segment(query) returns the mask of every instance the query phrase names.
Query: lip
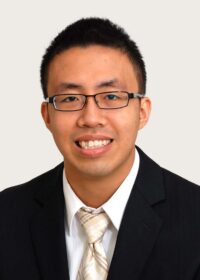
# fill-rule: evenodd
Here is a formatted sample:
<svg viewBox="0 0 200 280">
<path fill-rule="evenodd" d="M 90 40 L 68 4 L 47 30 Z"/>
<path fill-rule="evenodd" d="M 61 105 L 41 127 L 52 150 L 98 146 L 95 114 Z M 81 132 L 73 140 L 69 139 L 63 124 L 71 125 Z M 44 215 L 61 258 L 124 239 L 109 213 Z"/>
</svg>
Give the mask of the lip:
<svg viewBox="0 0 200 280">
<path fill-rule="evenodd" d="M 88 134 L 80 136 L 75 139 L 75 142 L 84 141 L 88 141 L 93 140 L 91 141 L 96 140 L 112 140 L 114 139 L 110 137 L 105 135 L 99 135 L 91 134 Z"/>
<path fill-rule="evenodd" d="M 91 158 L 98 157 L 105 154 L 111 149 L 113 141 L 113 138 L 110 137 L 105 135 L 92 135 L 86 134 L 88 135 L 83 135 L 76 138 L 75 141 L 75 146 L 78 153 L 82 156 L 87 158 Z M 82 141 L 90 141 L 90 140 L 94 141 L 95 140 L 110 140 L 112 141 L 108 144 L 104 146 L 91 149 L 84 149 L 77 145 L 77 142 Z"/>
</svg>

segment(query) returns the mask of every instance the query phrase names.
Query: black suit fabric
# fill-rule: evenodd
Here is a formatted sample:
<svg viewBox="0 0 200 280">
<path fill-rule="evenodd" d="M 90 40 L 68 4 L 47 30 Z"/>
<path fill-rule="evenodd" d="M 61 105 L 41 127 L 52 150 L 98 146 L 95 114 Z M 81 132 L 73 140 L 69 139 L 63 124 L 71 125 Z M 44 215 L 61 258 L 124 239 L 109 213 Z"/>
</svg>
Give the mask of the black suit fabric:
<svg viewBox="0 0 200 280">
<path fill-rule="evenodd" d="M 153 161 L 138 148 L 140 159 L 140 165 L 138 174 L 124 212 L 118 235 L 113 257 L 108 274 L 108 280 L 200 280 L 200 188 L 176 175 L 162 168 Z M 65 239 L 65 209 L 62 182 L 63 163 L 55 168 L 25 184 L 7 189 L 0 193 L 0 280 L 69 280 L 69 274 L 67 256 L 67 245 Z"/>
</svg>

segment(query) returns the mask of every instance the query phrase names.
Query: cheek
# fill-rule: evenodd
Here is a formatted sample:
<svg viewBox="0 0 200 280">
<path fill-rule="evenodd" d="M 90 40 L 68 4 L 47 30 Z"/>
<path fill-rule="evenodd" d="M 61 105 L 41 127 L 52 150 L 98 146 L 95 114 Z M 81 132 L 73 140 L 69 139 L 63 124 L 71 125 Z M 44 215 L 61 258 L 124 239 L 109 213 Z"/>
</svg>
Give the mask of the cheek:
<svg viewBox="0 0 200 280">
<path fill-rule="evenodd" d="M 72 131 L 71 122 L 65 118 L 55 117 L 51 123 L 51 129 L 52 135 L 54 139 L 56 146 L 63 156 L 71 150 L 70 131 Z"/>
<path fill-rule="evenodd" d="M 129 110 L 123 114 L 119 120 L 119 125 L 120 123 L 121 130 L 123 130 L 123 134 L 130 137 L 136 134 L 139 129 L 140 118 L 139 114 L 139 110 L 135 109 L 137 110 L 132 109 L 134 110 Z"/>
<path fill-rule="evenodd" d="M 118 119 L 115 124 L 116 140 L 116 147 L 121 151 L 120 154 L 123 153 L 124 155 L 131 152 L 135 144 L 136 139 L 138 131 L 139 123 L 139 119 L 138 114 L 133 113 L 133 111 L 129 113 L 131 114 L 120 114 L 120 118 L 116 118 Z"/>
<path fill-rule="evenodd" d="M 130 119 L 130 122 L 129 123 L 125 123 L 123 127 L 123 132 L 122 134 L 123 138 L 123 142 L 127 142 L 126 143 L 127 146 L 131 145 L 131 147 L 133 143 L 135 143 L 137 136 L 139 124 L 138 120 L 137 122 L 132 121 L 132 123 Z"/>
<path fill-rule="evenodd" d="M 55 139 L 66 140 L 72 130 L 73 124 L 73 119 L 72 121 L 71 117 L 69 121 L 69 117 L 65 115 L 64 116 L 60 115 L 55 115 L 53 119 L 52 117 L 51 124 L 51 131 Z"/>
</svg>

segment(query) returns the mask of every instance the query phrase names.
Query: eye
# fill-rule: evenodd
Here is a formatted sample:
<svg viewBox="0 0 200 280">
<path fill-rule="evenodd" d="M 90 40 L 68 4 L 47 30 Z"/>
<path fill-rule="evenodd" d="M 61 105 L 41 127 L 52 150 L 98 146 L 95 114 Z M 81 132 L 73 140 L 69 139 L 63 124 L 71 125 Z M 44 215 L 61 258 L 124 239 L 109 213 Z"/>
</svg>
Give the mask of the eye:
<svg viewBox="0 0 200 280">
<path fill-rule="evenodd" d="M 63 103 L 71 103 L 77 101 L 79 101 L 79 98 L 78 97 L 74 95 L 69 95 L 71 96 L 66 96 L 61 99 L 60 102 Z"/>
<path fill-rule="evenodd" d="M 109 101 L 116 100 L 118 100 L 120 97 L 115 93 L 109 93 L 105 95 L 105 99 Z"/>
</svg>

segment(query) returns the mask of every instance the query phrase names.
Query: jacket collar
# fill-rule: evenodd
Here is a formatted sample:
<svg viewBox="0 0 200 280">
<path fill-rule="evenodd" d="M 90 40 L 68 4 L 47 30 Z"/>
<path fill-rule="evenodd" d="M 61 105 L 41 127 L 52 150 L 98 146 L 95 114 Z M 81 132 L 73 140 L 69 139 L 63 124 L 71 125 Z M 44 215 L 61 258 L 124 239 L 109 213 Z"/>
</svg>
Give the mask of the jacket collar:
<svg viewBox="0 0 200 280">
<path fill-rule="evenodd" d="M 42 279 L 55 280 L 53 279 L 62 280 L 69 280 L 67 256 L 66 250 L 65 237 L 64 210 L 64 200 L 62 184 L 62 180 L 63 164 L 61 164 L 52 171 L 48 172 L 47 175 L 42 177 L 43 179 L 39 180 L 35 196 L 36 204 L 36 212 L 32 220 L 31 227 L 31 231 L 34 248 L 40 272 L 42 276 Z"/>
<path fill-rule="evenodd" d="M 132 191 L 127 204 L 121 224 L 113 257 L 108 276 L 108 280 L 136 279 L 135 280 L 141 279 L 142 271 L 156 241 L 157 240 L 162 223 L 161 219 L 153 209 L 153 205 L 162 202 L 165 198 L 165 192 L 164 188 L 161 168 L 149 158 L 137 147 L 140 157 L 140 166 L 133 190 Z"/>
</svg>

